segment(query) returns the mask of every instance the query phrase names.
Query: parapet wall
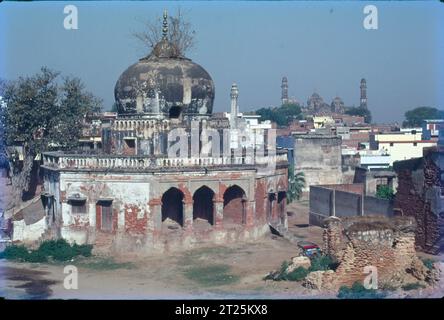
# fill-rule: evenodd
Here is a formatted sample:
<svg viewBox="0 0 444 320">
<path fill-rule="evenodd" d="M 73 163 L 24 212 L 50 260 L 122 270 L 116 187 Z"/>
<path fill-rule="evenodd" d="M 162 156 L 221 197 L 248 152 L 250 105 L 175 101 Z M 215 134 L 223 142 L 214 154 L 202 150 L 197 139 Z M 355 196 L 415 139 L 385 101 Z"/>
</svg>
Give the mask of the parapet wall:
<svg viewBox="0 0 444 320">
<path fill-rule="evenodd" d="M 342 217 L 369 216 L 376 215 L 380 215 L 389 217 L 393 215 L 393 205 L 391 201 L 364 195 L 364 184 L 341 184 L 337 185 L 332 185 L 310 186 L 310 204 L 309 221 L 311 225 L 323 226 L 323 220 L 331 216 Z"/>
</svg>

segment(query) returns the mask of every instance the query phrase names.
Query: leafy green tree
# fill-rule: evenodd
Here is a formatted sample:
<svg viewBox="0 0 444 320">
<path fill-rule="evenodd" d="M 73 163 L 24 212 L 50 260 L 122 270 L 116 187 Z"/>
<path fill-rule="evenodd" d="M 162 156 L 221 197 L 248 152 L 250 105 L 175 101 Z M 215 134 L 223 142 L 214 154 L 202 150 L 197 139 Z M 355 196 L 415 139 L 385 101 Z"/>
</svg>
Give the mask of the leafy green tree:
<svg viewBox="0 0 444 320">
<path fill-rule="evenodd" d="M 287 195 L 287 203 L 290 203 L 296 200 L 299 200 L 302 195 L 302 191 L 304 187 L 306 182 L 304 173 L 302 172 L 295 173 L 294 170 L 294 166 L 290 165 L 288 169 L 288 182 L 289 180 Z"/>
<path fill-rule="evenodd" d="M 345 115 L 346 114 L 354 116 L 360 116 L 364 117 L 364 121 L 367 123 L 371 123 L 372 118 L 370 110 L 366 108 L 362 107 L 350 107 L 345 111 Z"/>
<path fill-rule="evenodd" d="M 279 126 L 286 126 L 294 120 L 297 119 L 302 119 L 301 107 L 297 104 L 285 104 L 281 106 L 276 108 L 263 108 L 256 110 L 256 114 L 260 115 L 262 121 L 269 120 L 275 122 Z"/>
<path fill-rule="evenodd" d="M 101 111 L 101 101 L 90 93 L 85 91 L 84 86 L 78 78 L 66 77 L 60 79 L 59 73 L 43 67 L 40 72 L 32 76 L 20 78 L 14 81 L 7 82 L 4 90 L 3 97 L 6 103 L 6 107 L 3 111 L 2 124 L 4 128 L 4 142 L 6 146 L 6 152 L 12 174 L 11 180 L 15 192 L 14 203 L 19 203 L 24 192 L 29 190 L 31 174 L 36 156 L 44 151 L 69 149 L 77 146 L 81 132 L 83 119 L 86 113 Z M 18 154 L 14 146 L 19 146 L 23 148 L 23 162 L 18 161 Z"/>
<path fill-rule="evenodd" d="M 436 108 L 432 107 L 422 106 L 424 107 L 418 107 L 408 111 L 405 114 L 405 119 L 406 119 L 403 123 L 403 127 L 418 127 L 422 126 L 422 121 L 428 119 L 444 119 L 444 111 L 441 111 Z"/>
<path fill-rule="evenodd" d="M 386 185 L 381 185 L 377 187 L 376 197 L 381 199 L 390 200 L 394 198 L 394 192 L 392 188 L 390 186 Z"/>
</svg>

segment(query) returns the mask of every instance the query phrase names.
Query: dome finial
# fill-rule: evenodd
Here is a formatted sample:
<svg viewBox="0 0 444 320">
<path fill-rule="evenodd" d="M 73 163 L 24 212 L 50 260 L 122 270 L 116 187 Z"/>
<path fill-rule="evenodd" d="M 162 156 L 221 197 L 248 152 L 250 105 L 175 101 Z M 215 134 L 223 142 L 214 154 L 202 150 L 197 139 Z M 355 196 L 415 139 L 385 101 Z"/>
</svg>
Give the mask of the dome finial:
<svg viewBox="0 0 444 320">
<path fill-rule="evenodd" d="M 168 15 L 167 10 L 164 10 L 163 17 L 163 23 L 162 34 L 162 38 L 163 40 L 167 40 L 168 32 Z"/>
</svg>

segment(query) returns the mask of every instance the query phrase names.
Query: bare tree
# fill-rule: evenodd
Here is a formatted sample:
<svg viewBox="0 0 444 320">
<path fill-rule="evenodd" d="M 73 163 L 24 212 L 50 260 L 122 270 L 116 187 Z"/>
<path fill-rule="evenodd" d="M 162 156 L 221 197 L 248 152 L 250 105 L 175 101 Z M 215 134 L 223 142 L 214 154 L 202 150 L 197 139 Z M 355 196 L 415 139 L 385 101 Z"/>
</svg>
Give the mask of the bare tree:
<svg viewBox="0 0 444 320">
<path fill-rule="evenodd" d="M 168 23 L 167 34 L 167 39 L 176 46 L 182 56 L 191 49 L 195 47 L 196 43 L 195 36 L 196 33 L 191 24 L 187 19 L 182 10 L 178 8 L 175 16 L 171 15 L 167 17 L 165 11 L 163 18 L 159 17 L 154 21 L 148 21 L 144 22 L 145 28 L 142 32 L 133 32 L 133 36 L 145 46 L 151 49 L 163 38 L 163 31 L 164 19 L 167 19 Z"/>
</svg>

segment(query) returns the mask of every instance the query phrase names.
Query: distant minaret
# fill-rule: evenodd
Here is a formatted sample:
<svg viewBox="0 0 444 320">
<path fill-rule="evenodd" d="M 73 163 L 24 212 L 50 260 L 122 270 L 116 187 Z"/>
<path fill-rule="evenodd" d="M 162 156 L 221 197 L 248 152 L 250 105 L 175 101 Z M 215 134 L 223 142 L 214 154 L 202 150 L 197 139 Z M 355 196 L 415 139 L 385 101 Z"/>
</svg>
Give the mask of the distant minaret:
<svg viewBox="0 0 444 320">
<path fill-rule="evenodd" d="M 367 108 L 367 87 L 365 78 L 363 78 L 361 79 L 360 88 L 360 107 L 365 108 Z"/>
<path fill-rule="evenodd" d="M 288 82 L 287 77 L 284 76 L 282 79 L 281 90 L 282 88 L 281 99 L 281 104 L 287 104 L 288 102 Z"/>
<path fill-rule="evenodd" d="M 230 95 L 231 99 L 231 104 L 230 123 L 230 127 L 233 128 L 237 128 L 237 122 L 239 110 L 238 103 L 238 98 L 239 92 L 236 83 L 233 83 L 231 89 Z"/>
</svg>

